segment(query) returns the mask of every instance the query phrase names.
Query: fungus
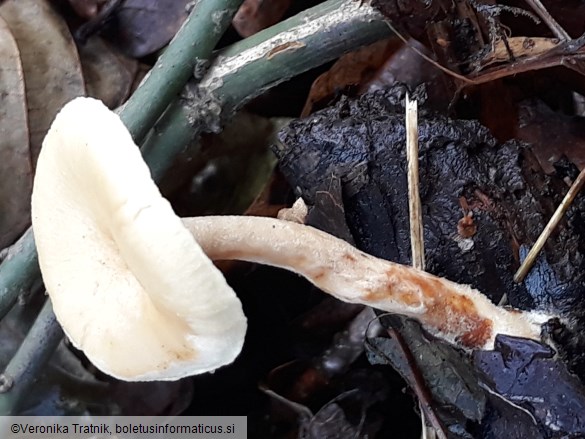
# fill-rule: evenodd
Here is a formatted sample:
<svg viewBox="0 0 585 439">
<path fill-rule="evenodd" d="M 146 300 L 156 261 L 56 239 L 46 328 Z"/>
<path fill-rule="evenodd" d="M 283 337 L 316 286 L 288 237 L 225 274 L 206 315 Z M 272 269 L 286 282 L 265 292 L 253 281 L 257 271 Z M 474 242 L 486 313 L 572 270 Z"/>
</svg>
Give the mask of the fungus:
<svg viewBox="0 0 585 439">
<path fill-rule="evenodd" d="M 77 97 L 60 112 L 47 135 L 39 158 L 32 199 L 33 225 L 42 274 L 58 320 L 71 340 L 102 371 L 125 380 L 168 380 L 210 371 L 233 361 L 242 347 L 246 323 L 239 300 L 209 259 L 238 259 L 289 269 L 303 276 L 324 291 L 346 302 L 365 304 L 387 312 L 403 314 L 417 319 L 432 333 L 468 349 L 491 349 L 497 333 L 539 339 L 541 325 L 549 316 L 500 308 L 476 290 L 415 269 L 373 257 L 330 235 L 306 225 L 270 218 L 228 216 L 179 219 L 157 189 L 137 148 L 120 119 L 97 100 Z"/>
<path fill-rule="evenodd" d="M 98 101 L 90 98 L 77 98 L 66 105 L 57 116 L 44 140 L 37 167 L 32 196 L 32 222 L 42 275 L 57 318 L 73 345 L 83 351 L 92 363 L 107 374 L 129 381 L 172 380 L 213 370 L 234 360 L 243 344 L 247 323 L 239 300 L 220 272 L 206 256 L 157 188 L 139 151 L 119 117 Z"/>
</svg>

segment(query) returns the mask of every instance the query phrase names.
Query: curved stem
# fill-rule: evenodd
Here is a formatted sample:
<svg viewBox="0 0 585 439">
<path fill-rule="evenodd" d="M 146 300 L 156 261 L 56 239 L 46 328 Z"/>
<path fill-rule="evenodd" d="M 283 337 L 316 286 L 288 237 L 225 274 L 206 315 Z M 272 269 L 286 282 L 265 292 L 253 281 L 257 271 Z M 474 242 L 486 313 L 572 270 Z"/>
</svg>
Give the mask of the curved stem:
<svg viewBox="0 0 585 439">
<path fill-rule="evenodd" d="M 270 218 L 254 217 L 221 216 L 213 217 L 183 218 L 184 224 L 193 234 L 207 255 L 213 260 L 234 259 L 265 264 L 287 269 L 300 274 L 322 290 L 345 302 L 365 304 L 384 311 L 406 315 L 417 319 L 432 333 L 466 348 L 491 349 L 497 333 L 535 339 L 539 338 L 541 323 L 546 320 L 547 316 L 510 310 L 498 307 L 478 291 L 416 269 L 373 257 L 333 236 L 308 226 Z"/>
</svg>

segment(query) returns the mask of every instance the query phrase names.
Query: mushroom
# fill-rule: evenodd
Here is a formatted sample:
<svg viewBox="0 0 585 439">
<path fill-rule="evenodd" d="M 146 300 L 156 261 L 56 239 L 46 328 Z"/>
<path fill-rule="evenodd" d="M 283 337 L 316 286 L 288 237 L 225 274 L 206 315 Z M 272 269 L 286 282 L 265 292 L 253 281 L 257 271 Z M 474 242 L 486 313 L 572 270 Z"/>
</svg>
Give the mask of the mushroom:
<svg viewBox="0 0 585 439">
<path fill-rule="evenodd" d="M 306 225 L 271 218 L 228 216 L 179 219 L 161 196 L 128 132 L 118 117 L 97 100 L 77 97 L 60 112 L 45 139 L 39 159 L 32 198 L 34 231 L 42 274 L 58 320 L 75 346 L 83 350 L 91 361 L 104 372 L 126 380 L 176 379 L 185 376 L 210 371 L 234 360 L 242 346 L 246 325 L 240 302 L 209 259 L 238 259 L 285 268 L 302 275 L 325 292 L 347 302 L 365 304 L 385 311 L 415 317 L 430 332 L 462 347 L 491 349 L 498 333 L 534 339 L 539 339 L 541 324 L 549 318 L 543 314 L 522 312 L 498 307 L 478 291 L 416 269 L 373 257 L 330 235 Z"/>
<path fill-rule="evenodd" d="M 38 163 L 32 194 L 32 222 L 42 276 L 57 318 L 73 345 L 83 351 L 92 363 L 105 373 L 129 381 L 174 380 L 190 375 L 212 371 L 233 361 L 241 350 L 248 325 L 238 298 L 160 193 L 128 131 L 117 115 L 99 101 L 91 98 L 77 98 L 66 105 L 57 116 L 44 140 Z"/>
</svg>

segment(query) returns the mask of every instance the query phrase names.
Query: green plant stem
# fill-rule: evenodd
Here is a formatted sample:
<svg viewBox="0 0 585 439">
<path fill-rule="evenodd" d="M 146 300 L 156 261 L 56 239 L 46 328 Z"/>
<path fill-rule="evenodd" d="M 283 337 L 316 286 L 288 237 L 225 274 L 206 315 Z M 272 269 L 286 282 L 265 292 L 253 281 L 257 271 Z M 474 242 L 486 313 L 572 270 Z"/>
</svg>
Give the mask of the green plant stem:
<svg viewBox="0 0 585 439">
<path fill-rule="evenodd" d="M 49 360 L 63 336 L 63 332 L 53 313 L 51 302 L 47 299 L 41 311 L 18 350 L 5 369 L 0 377 L 0 381 L 7 391 L 0 394 L 0 415 L 14 415 L 23 396 L 34 382 L 42 368 Z"/>
<path fill-rule="evenodd" d="M 171 166 L 175 156 L 193 142 L 202 132 L 219 130 L 220 124 L 251 99 L 294 76 L 332 60 L 345 53 L 388 36 L 391 32 L 380 14 L 370 6 L 353 0 L 330 0 L 233 45 L 217 55 L 204 79 L 184 93 L 184 98 L 174 102 L 163 115 L 142 146 L 143 154 L 155 180 L 159 180 Z"/>
<path fill-rule="evenodd" d="M 146 134 L 170 103 L 175 100 L 185 84 L 193 74 L 196 66 L 203 66 L 210 57 L 215 46 L 230 24 L 233 17 L 243 0 L 200 0 L 195 3 L 191 12 L 183 25 L 167 48 L 150 71 L 146 80 L 133 94 L 120 111 L 120 116 L 136 142 L 140 143 Z"/>
<path fill-rule="evenodd" d="M 16 301 L 19 293 L 28 291 L 32 286 L 40 277 L 40 270 L 38 266 L 38 259 L 34 241 L 32 229 L 30 227 L 24 234 L 9 250 L 7 256 L 0 266 L 0 319 L 2 319 L 10 310 Z"/>
</svg>

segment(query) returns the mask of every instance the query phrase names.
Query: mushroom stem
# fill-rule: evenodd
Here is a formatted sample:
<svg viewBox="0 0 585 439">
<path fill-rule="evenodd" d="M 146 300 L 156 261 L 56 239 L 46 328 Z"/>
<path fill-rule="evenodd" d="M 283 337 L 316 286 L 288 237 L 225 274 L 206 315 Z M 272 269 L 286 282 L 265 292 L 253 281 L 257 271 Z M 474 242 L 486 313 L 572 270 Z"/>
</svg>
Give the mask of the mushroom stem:
<svg viewBox="0 0 585 439">
<path fill-rule="evenodd" d="M 540 326 L 548 317 L 541 314 L 516 311 L 498 307 L 478 291 L 416 269 L 377 258 L 360 251 L 344 241 L 312 227 L 271 218 L 254 217 L 221 216 L 213 217 L 183 218 L 183 222 L 209 257 L 214 260 L 240 260 L 265 264 L 290 270 L 301 275 L 325 292 L 345 302 L 365 304 L 384 311 L 406 315 L 418 319 L 431 333 L 465 348 L 492 349 L 495 336 L 500 333 L 539 340 Z"/>
</svg>

